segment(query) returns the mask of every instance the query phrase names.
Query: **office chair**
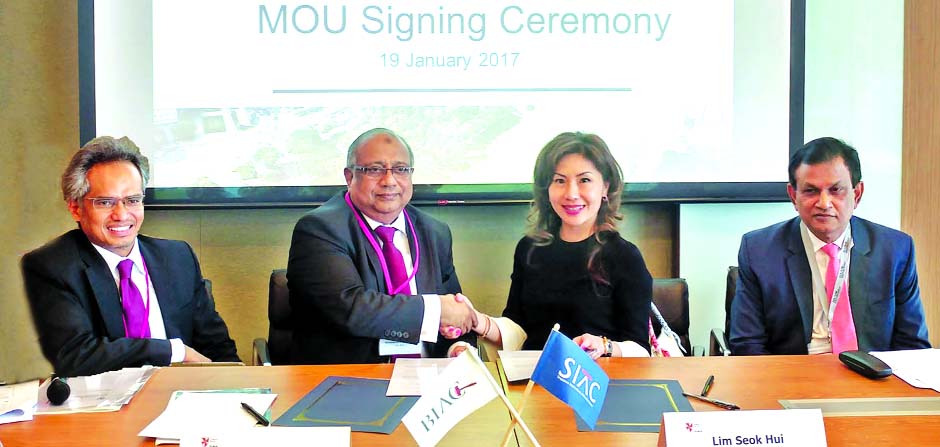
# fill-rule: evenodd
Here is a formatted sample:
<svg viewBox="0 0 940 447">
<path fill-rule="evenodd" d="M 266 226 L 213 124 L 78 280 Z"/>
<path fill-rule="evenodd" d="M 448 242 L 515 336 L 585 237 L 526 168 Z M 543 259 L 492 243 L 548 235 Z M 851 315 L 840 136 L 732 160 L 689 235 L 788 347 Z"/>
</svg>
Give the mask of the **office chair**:
<svg viewBox="0 0 940 447">
<path fill-rule="evenodd" d="M 256 338 L 253 342 L 252 364 L 266 366 L 287 364 L 289 360 L 290 347 L 293 330 L 291 316 L 291 310 L 287 285 L 286 269 L 276 269 L 271 272 L 269 283 L 268 309 L 269 329 L 268 339 Z"/>
<path fill-rule="evenodd" d="M 212 291 L 212 284 L 211 280 L 204 278 L 202 279 L 204 286 L 206 289 L 209 300 L 214 303 L 214 297 Z"/>
<path fill-rule="evenodd" d="M 730 333 L 730 313 L 732 301 L 736 291 L 736 284 L 738 276 L 738 266 L 730 266 L 727 273 L 726 280 L 725 315 L 725 321 L 724 328 L 712 328 L 710 336 L 709 356 L 728 356 L 732 353 L 729 348 L 728 337 Z"/>
<path fill-rule="evenodd" d="M 700 346 L 693 347 L 690 342 L 689 333 L 690 322 L 689 307 L 689 296 L 688 285 L 685 279 L 681 278 L 653 279 L 653 295 L 652 300 L 671 329 L 679 336 L 680 342 L 687 355 L 702 355 L 704 349 Z M 654 330 L 659 335 L 661 328 L 660 324 L 650 313 L 653 324 Z"/>
</svg>

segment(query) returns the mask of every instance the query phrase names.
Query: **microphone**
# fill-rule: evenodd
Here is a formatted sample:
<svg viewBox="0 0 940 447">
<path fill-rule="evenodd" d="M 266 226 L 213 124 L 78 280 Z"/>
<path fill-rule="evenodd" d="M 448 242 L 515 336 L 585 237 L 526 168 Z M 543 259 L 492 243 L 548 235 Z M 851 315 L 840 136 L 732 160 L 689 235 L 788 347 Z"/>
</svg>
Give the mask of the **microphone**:
<svg viewBox="0 0 940 447">
<path fill-rule="evenodd" d="M 64 377 L 53 376 L 46 392 L 48 399 L 52 405 L 60 405 L 66 401 L 70 395 L 70 387 Z"/>
</svg>

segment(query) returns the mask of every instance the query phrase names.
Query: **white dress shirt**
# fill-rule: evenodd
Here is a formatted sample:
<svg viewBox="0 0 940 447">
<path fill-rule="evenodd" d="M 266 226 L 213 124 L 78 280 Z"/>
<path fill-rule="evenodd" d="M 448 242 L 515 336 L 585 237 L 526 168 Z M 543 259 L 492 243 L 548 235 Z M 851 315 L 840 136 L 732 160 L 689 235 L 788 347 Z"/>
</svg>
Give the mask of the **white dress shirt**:
<svg viewBox="0 0 940 447">
<path fill-rule="evenodd" d="M 828 267 L 829 257 L 821 248 L 827 244 L 809 231 L 805 224 L 801 221 L 800 226 L 803 243 L 809 265 L 811 269 L 813 297 L 813 323 L 811 339 L 807 347 L 809 354 L 832 353 L 831 345 L 828 315 L 830 298 L 826 292 L 825 273 Z M 854 241 L 850 240 L 845 262 L 846 266 L 845 276 L 846 282 L 846 289 L 848 292 L 849 265 L 851 250 L 854 245 Z M 844 240 L 852 234 L 850 224 L 839 238 L 832 242 L 841 248 Z M 841 249 L 838 254 L 841 256 Z"/>
<path fill-rule="evenodd" d="M 166 339 L 166 331 L 160 308 L 152 282 L 146 277 L 143 268 L 143 261 L 136 238 L 134 245 L 128 257 L 122 257 L 98 245 L 92 244 L 107 264 L 117 286 L 120 291 L 120 279 L 117 267 L 119 263 L 125 259 L 133 260 L 133 268 L 131 274 L 131 279 L 140 292 L 145 308 L 148 304 L 148 294 L 149 298 L 148 320 L 152 339 Z M 182 362 L 185 356 L 185 346 L 181 339 L 169 339 L 171 346 L 171 363 Z"/>
<path fill-rule="evenodd" d="M 423 294 L 424 306 L 424 314 L 419 339 L 422 341 L 436 343 L 438 338 L 441 314 L 440 296 L 436 294 Z M 406 273 L 410 276 L 413 269 L 413 264 L 408 239 L 407 224 L 402 212 L 389 226 L 396 229 L 393 241 L 396 248 L 401 252 L 406 269 Z M 362 215 L 372 230 L 384 224 Z M 410 278 L 410 289 L 409 294 L 413 294 L 417 291 L 415 276 Z M 383 245 L 381 238 L 376 238 L 377 243 L 381 246 Z"/>
</svg>

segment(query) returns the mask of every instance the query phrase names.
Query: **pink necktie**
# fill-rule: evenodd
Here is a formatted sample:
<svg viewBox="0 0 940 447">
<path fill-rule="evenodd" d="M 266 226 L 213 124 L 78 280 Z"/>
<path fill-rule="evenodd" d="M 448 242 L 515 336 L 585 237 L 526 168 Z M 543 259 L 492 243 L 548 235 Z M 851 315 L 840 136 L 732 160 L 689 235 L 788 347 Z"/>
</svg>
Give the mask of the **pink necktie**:
<svg viewBox="0 0 940 447">
<path fill-rule="evenodd" d="M 402 254 L 395 246 L 393 241 L 396 230 L 394 227 L 386 226 L 380 226 L 376 228 L 376 232 L 383 243 L 382 251 L 385 258 L 391 282 L 393 289 L 398 288 L 409 279 L 404 262 Z M 406 287 L 401 290 L 405 293 L 410 294 L 410 287 Z M 392 289 L 388 293 L 395 293 Z"/>
<path fill-rule="evenodd" d="M 841 290 L 831 323 L 830 332 L 833 354 L 838 354 L 844 351 L 858 350 L 856 332 L 848 294 L 848 286 L 847 281 Z M 832 293 L 835 287 L 840 263 L 838 257 L 840 247 L 833 243 L 829 243 L 821 248 L 829 258 L 825 281 L 827 297 L 831 298 L 827 302 L 831 302 Z"/>
<path fill-rule="evenodd" d="M 131 279 L 131 272 L 133 268 L 133 261 L 129 259 L 123 259 L 117 266 L 119 275 L 121 299 L 124 313 L 124 321 L 126 336 L 130 338 L 150 338 L 151 334 L 149 326 L 148 310 L 145 308 L 142 296 L 139 290 L 135 284 Z"/>
</svg>

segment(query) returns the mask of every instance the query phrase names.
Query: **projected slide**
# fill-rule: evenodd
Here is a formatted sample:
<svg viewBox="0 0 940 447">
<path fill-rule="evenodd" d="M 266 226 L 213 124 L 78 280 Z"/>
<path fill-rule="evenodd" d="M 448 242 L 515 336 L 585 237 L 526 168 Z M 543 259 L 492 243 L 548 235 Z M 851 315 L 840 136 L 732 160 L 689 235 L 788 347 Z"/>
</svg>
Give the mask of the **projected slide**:
<svg viewBox="0 0 940 447">
<path fill-rule="evenodd" d="M 784 182 L 788 143 L 789 2 L 755 2 L 724 0 L 572 1 L 521 0 L 499 1 L 367 1 L 283 2 L 224 0 L 99 1 L 95 2 L 97 133 L 128 136 L 137 141 L 152 162 L 152 187 L 316 186 L 341 184 L 347 146 L 360 133 L 375 126 L 393 128 L 409 141 L 416 154 L 414 183 L 433 184 L 529 183 L 537 151 L 557 133 L 574 130 L 597 133 L 607 141 L 623 168 L 627 182 Z"/>
</svg>

